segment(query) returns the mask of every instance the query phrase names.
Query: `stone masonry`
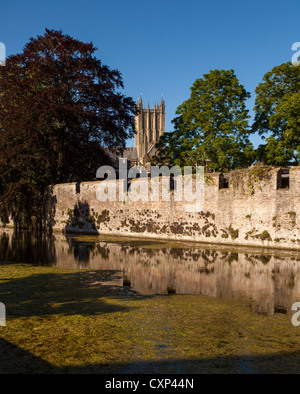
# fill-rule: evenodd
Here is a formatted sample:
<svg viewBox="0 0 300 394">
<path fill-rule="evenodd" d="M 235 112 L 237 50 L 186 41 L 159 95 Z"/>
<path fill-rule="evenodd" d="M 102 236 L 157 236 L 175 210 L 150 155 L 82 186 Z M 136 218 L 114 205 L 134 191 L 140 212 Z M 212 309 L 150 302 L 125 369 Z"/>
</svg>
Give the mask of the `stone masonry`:
<svg viewBox="0 0 300 394">
<path fill-rule="evenodd" d="M 204 202 L 201 212 L 187 212 L 188 203 L 184 201 L 174 201 L 174 191 L 171 192 L 170 201 L 118 201 L 118 195 L 115 201 L 98 201 L 97 196 L 97 189 L 101 182 L 89 182 L 62 184 L 55 185 L 53 189 L 55 204 L 54 230 L 70 232 L 146 237 L 202 242 L 216 244 L 226 244 L 275 248 L 300 249 L 300 167 L 294 167 L 290 169 L 274 168 L 258 169 L 254 167 L 249 169 L 232 171 L 227 176 L 217 173 L 205 174 Z M 148 187 L 150 180 L 146 177 L 144 186 Z"/>
<path fill-rule="evenodd" d="M 147 108 L 144 109 L 142 99 L 140 98 L 137 103 L 137 114 L 135 118 L 135 130 L 136 128 L 135 143 L 136 150 L 137 152 L 138 162 L 143 165 L 151 160 L 152 155 L 156 152 L 155 145 L 158 141 L 160 136 L 164 134 L 165 130 L 165 103 L 162 99 L 160 104 L 155 103 L 153 109 L 149 107 L 149 102 Z"/>
</svg>

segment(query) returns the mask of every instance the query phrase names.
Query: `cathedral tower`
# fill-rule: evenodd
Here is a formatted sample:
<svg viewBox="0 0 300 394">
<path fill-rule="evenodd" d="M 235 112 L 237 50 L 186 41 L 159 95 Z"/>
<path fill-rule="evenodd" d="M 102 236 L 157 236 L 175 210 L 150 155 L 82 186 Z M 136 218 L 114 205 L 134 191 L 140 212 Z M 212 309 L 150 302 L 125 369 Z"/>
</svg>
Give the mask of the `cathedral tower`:
<svg viewBox="0 0 300 394">
<path fill-rule="evenodd" d="M 154 145 L 158 142 L 159 138 L 165 131 L 165 104 L 162 98 L 160 104 L 154 104 L 154 109 L 149 109 L 149 101 L 148 103 L 148 107 L 144 109 L 143 105 L 142 98 L 140 98 L 137 103 L 137 108 L 138 112 L 135 118 L 136 135 L 135 136 L 135 145 L 137 152 L 138 163 L 143 164 L 150 161 L 152 156 L 155 154 L 155 150 Z"/>
</svg>

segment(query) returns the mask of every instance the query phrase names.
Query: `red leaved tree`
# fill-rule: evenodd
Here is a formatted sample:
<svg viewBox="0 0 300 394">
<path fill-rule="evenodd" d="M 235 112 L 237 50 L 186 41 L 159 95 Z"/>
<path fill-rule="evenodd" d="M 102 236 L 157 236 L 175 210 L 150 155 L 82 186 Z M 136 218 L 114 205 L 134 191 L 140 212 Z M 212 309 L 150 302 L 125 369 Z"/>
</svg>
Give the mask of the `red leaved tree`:
<svg viewBox="0 0 300 394">
<path fill-rule="evenodd" d="M 95 56 L 96 49 L 92 43 L 84 43 L 58 31 L 46 29 L 45 35 L 31 38 L 21 54 L 10 56 L 6 61 L 6 67 L 0 67 L 0 219 L 6 223 L 10 216 L 19 227 L 33 225 L 33 219 L 39 227 L 44 227 L 47 220 L 47 210 L 42 202 L 46 200 L 45 196 L 48 192 L 48 186 L 55 183 L 88 180 L 94 178 L 98 167 L 110 161 L 101 147 L 106 146 L 124 147 L 127 139 L 133 137 L 135 105 L 134 101 L 120 93 L 123 83 L 120 72 L 102 64 Z"/>
</svg>

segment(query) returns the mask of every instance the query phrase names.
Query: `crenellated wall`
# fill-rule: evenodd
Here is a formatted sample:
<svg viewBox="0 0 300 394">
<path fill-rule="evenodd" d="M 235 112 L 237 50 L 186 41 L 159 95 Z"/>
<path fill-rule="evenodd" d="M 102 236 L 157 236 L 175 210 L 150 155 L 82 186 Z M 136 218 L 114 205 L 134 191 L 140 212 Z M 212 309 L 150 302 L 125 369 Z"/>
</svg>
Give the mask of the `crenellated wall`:
<svg viewBox="0 0 300 394">
<path fill-rule="evenodd" d="M 132 201 L 129 191 L 128 201 L 119 201 L 118 192 L 115 201 L 98 201 L 97 196 L 97 190 L 101 185 L 101 181 L 63 184 L 54 185 L 53 193 L 56 200 L 54 229 L 71 232 L 91 233 L 142 236 L 213 243 L 296 249 L 300 249 L 300 167 L 293 167 L 288 170 L 277 168 L 265 169 L 253 167 L 249 169 L 232 171 L 225 176 L 217 173 L 206 174 L 204 186 L 204 203 L 199 212 L 188 212 L 188 208 L 193 204 L 186 201 L 175 201 L 173 190 L 170 201 Z M 143 189 L 151 190 L 150 177 L 140 181 Z M 119 181 L 117 181 L 117 191 L 119 187 Z"/>
</svg>

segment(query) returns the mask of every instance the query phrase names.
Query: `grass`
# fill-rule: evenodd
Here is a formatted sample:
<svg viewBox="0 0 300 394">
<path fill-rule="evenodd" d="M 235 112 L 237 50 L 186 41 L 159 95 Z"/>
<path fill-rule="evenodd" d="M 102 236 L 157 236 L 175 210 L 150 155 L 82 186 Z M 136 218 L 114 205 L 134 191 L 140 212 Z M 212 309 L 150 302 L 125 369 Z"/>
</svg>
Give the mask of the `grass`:
<svg viewBox="0 0 300 394">
<path fill-rule="evenodd" d="M 7 322 L 5 327 L 0 327 L 0 373 L 7 373 L 171 373 L 210 373 L 221 372 L 238 373 L 249 372 L 300 373 L 300 328 L 292 325 L 290 316 L 281 314 L 265 316 L 251 312 L 248 303 L 241 300 L 221 299 L 190 295 L 176 295 L 144 297 L 120 286 L 102 284 L 120 276 L 120 272 L 112 271 L 64 270 L 52 267 L 39 267 L 26 264 L 0 263 L 0 301 L 6 305 Z"/>
</svg>

